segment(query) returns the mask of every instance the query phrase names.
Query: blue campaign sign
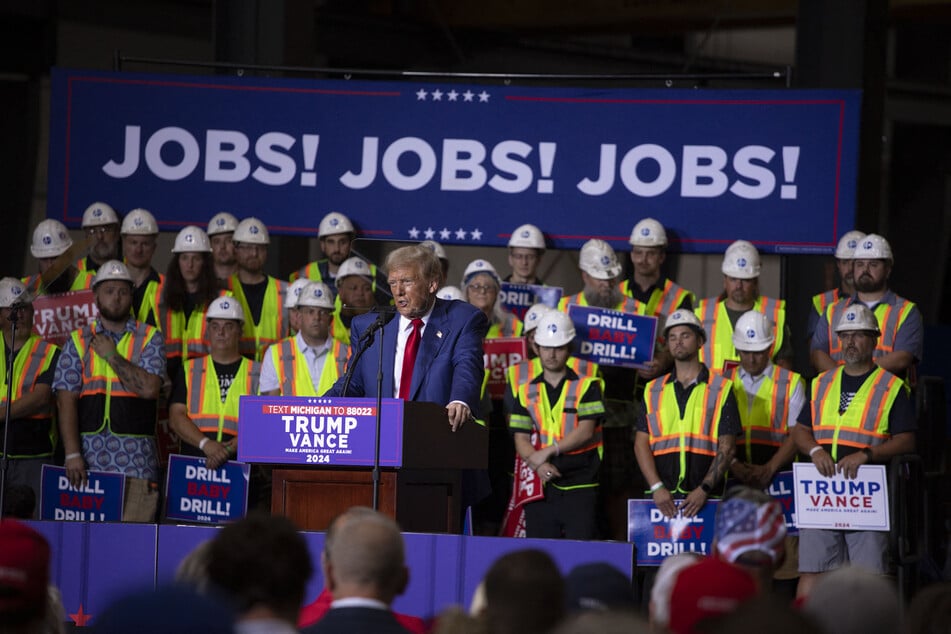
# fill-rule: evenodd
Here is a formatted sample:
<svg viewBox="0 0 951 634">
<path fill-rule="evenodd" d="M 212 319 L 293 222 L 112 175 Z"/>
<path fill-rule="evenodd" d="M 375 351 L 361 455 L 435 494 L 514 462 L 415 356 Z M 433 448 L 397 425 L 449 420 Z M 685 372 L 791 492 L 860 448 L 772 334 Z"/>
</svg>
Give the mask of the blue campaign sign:
<svg viewBox="0 0 951 634">
<path fill-rule="evenodd" d="M 80 487 L 71 487 L 65 468 L 51 465 L 42 465 L 42 475 L 40 509 L 40 519 L 49 520 L 110 522 L 121 521 L 124 496 L 125 475 L 119 473 L 87 471 L 87 483 Z"/>
<path fill-rule="evenodd" d="M 636 565 L 641 566 L 659 566 L 667 556 L 683 552 L 695 552 L 706 555 L 712 552 L 712 544 L 714 536 L 716 511 L 719 504 L 719 500 L 708 500 L 696 517 L 686 518 L 679 514 L 673 518 L 666 518 L 650 499 L 630 499 L 628 503 L 628 540 L 636 545 Z M 678 507 L 683 501 L 675 501 Z"/>
<path fill-rule="evenodd" d="M 76 227 L 86 206 L 102 198 L 118 209 L 149 208 L 166 231 L 205 222 L 219 210 L 263 218 L 275 233 L 314 235 L 321 216 L 334 209 L 350 216 L 363 237 L 398 240 L 432 239 L 455 245 L 504 246 L 515 227 L 528 221 L 542 228 L 552 247 L 574 249 L 593 236 L 627 250 L 631 225 L 649 215 L 664 223 L 674 251 L 717 252 L 741 236 L 768 252 L 832 252 L 839 236 L 854 225 L 860 93 L 856 91 L 759 90 L 755 91 L 657 90 L 483 85 L 107 73 L 53 69 L 47 215 Z"/>
<path fill-rule="evenodd" d="M 792 471 L 777 472 L 767 490 L 768 494 L 778 501 L 782 506 L 787 528 L 787 535 L 798 535 L 798 529 L 796 526 L 796 516 L 794 488 L 794 479 Z"/>
<path fill-rule="evenodd" d="M 657 318 L 652 316 L 636 315 L 608 309 L 588 307 L 572 304 L 567 310 L 576 328 L 575 349 L 574 355 L 601 365 L 608 365 L 637 368 L 652 360 L 657 323 Z"/>
<path fill-rule="evenodd" d="M 166 490 L 166 511 L 169 519 L 201 523 L 214 524 L 236 520 L 245 516 L 247 509 L 248 487 L 250 465 L 233 461 L 227 462 L 218 469 L 209 469 L 205 466 L 206 458 L 174 455 L 169 456 Z"/>
<path fill-rule="evenodd" d="M 537 303 L 541 303 L 553 308 L 557 308 L 558 303 L 562 296 L 563 288 L 526 284 L 516 284 L 508 282 L 501 282 L 500 301 L 503 307 L 523 320 L 528 308 Z"/>
</svg>

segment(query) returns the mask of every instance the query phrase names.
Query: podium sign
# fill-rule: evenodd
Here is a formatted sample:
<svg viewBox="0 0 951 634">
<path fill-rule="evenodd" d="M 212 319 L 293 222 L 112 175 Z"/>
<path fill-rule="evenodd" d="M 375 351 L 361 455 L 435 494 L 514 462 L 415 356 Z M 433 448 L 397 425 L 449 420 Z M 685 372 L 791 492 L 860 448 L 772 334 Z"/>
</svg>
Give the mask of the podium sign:
<svg viewBox="0 0 951 634">
<path fill-rule="evenodd" d="M 303 465 L 344 466 L 371 466 L 374 461 L 376 420 L 376 400 L 357 398 L 279 397 L 241 396 L 240 401 L 240 416 L 237 459 L 242 462 Z M 401 467 L 403 450 L 403 400 L 382 399 L 382 416 L 380 432 L 380 465 L 386 467 Z"/>
</svg>

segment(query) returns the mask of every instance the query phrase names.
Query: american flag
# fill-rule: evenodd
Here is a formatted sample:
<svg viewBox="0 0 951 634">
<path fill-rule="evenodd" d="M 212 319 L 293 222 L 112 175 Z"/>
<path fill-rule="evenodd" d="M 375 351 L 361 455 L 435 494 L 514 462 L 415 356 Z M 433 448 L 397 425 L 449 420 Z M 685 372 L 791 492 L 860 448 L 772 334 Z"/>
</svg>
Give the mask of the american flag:
<svg viewBox="0 0 951 634">
<path fill-rule="evenodd" d="M 732 563 L 743 554 L 752 551 L 760 551 L 770 556 L 774 563 L 779 562 L 784 554 L 784 539 L 787 531 L 781 504 L 775 500 L 762 504 L 739 498 L 731 498 L 720 503 L 716 519 L 716 537 L 717 550 L 722 558 Z"/>
</svg>

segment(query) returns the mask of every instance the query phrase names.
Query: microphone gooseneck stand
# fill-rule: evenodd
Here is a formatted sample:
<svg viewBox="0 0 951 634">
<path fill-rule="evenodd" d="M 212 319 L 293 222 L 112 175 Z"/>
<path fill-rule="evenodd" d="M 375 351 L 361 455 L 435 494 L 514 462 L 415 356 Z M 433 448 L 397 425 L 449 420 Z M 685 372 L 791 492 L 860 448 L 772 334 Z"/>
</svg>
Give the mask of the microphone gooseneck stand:
<svg viewBox="0 0 951 634">
<path fill-rule="evenodd" d="M 3 445 L 2 459 L 0 457 L 0 520 L 4 518 L 6 493 L 6 481 L 8 466 L 8 443 L 10 424 L 10 413 L 12 406 L 13 382 L 13 373 L 15 354 L 14 348 L 16 339 L 17 323 L 21 307 L 15 304 L 11 309 L 8 319 L 11 323 L 11 337 L 10 354 L 7 360 L 6 375 L 7 386 L 6 401 L 7 405 L 4 420 Z"/>
</svg>

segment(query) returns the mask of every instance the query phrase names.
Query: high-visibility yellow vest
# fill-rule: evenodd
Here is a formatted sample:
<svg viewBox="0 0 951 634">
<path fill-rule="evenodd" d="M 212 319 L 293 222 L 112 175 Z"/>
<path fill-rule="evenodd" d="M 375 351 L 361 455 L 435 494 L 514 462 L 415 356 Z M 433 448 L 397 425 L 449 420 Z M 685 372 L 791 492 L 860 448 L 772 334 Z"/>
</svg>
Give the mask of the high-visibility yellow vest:
<svg viewBox="0 0 951 634">
<path fill-rule="evenodd" d="M 156 325 L 163 333 L 165 339 L 167 359 L 181 358 L 186 360 L 210 354 L 210 347 L 208 343 L 206 314 L 207 306 L 195 306 L 187 318 L 183 310 L 171 310 L 167 304 L 163 293 L 160 288 Z M 218 295 L 231 295 L 230 291 L 221 291 Z"/>
<path fill-rule="evenodd" d="M 239 368 L 228 389 L 225 401 L 221 402 L 219 381 L 214 363 L 210 355 L 187 361 L 184 369 L 188 406 L 188 416 L 205 436 L 218 442 L 225 442 L 237 436 L 238 432 L 239 406 L 239 397 L 258 395 L 258 384 L 260 373 L 260 364 L 242 357 Z"/>
<path fill-rule="evenodd" d="M 151 314 L 153 320 L 157 325 L 159 322 L 158 310 L 159 298 L 159 290 L 164 281 L 164 275 L 160 275 L 160 280 L 150 280 L 147 282 L 142 301 L 138 308 L 133 316 L 138 322 L 148 322 Z"/>
<path fill-rule="evenodd" d="M 51 404 L 37 413 L 11 421 L 8 433 L 7 457 L 12 459 L 47 457 L 52 455 L 55 445 L 57 433 Z M 13 387 L 12 395 L 14 402 L 33 390 L 39 377 L 48 370 L 58 348 L 37 335 L 31 335 L 17 352 L 14 358 L 12 379 Z M 0 399 L 6 401 L 9 387 L 7 374 L 8 364 L 5 347 L 0 337 Z"/>
<path fill-rule="evenodd" d="M 707 338 L 700 351 L 700 361 L 715 371 L 722 371 L 725 361 L 739 361 L 739 356 L 734 347 L 732 339 L 733 329 L 724 301 L 715 297 L 701 300 L 695 311 L 706 332 Z M 775 340 L 770 352 L 771 357 L 781 349 L 784 337 L 785 319 L 785 301 L 766 297 L 759 296 L 751 310 L 766 314 L 775 324 Z"/>
<path fill-rule="evenodd" d="M 531 359 L 525 359 L 514 365 L 510 366 L 506 369 L 507 381 L 513 396 L 517 396 L 518 389 L 533 380 L 543 372 L 540 358 Z M 603 381 L 600 377 L 598 364 L 576 357 L 570 356 L 567 361 L 567 366 L 573 370 L 580 378 L 598 378 L 603 391 Z M 488 377 L 488 369 L 486 375 L 486 382 Z"/>
<path fill-rule="evenodd" d="M 814 309 L 815 309 L 818 315 L 824 314 L 829 306 L 840 299 L 840 289 L 833 289 L 814 295 L 812 300 Z"/>
<path fill-rule="evenodd" d="M 77 274 L 70 285 L 68 291 L 75 291 L 91 289 L 95 275 L 87 271 L 81 271 L 77 270 Z M 42 291 L 42 276 L 38 273 L 31 276 L 21 278 L 21 280 L 28 291 L 35 296 Z"/>
<path fill-rule="evenodd" d="M 696 303 L 696 299 L 693 293 L 678 285 L 668 278 L 665 282 L 663 289 L 654 288 L 646 305 L 644 314 L 652 316 L 666 316 L 676 310 L 688 297 L 692 303 Z M 619 285 L 619 289 L 625 296 L 633 298 L 630 290 L 631 280 L 624 280 Z"/>
<path fill-rule="evenodd" d="M 97 354 L 87 343 L 95 330 L 97 322 L 92 320 L 87 326 L 72 332 L 71 337 L 80 359 L 84 359 L 82 382 L 78 409 L 80 434 L 97 434 L 106 429 L 116 435 L 139 436 L 154 436 L 157 411 L 157 399 L 145 399 L 125 387 L 108 362 Z M 146 345 L 158 332 L 157 328 L 138 322 L 134 331 L 124 333 L 116 346 L 117 354 L 136 367 Z"/>
<path fill-rule="evenodd" d="M 625 297 L 623 301 L 618 305 L 612 308 L 613 310 L 640 315 L 646 315 L 646 305 L 630 297 Z M 574 295 L 562 297 L 558 305 L 558 311 L 567 312 L 570 305 L 589 306 L 588 302 L 582 291 Z"/>
<path fill-rule="evenodd" d="M 888 429 L 888 414 L 900 391 L 906 388 L 902 380 L 884 369 L 876 367 L 854 396 L 845 412 L 839 413 L 843 366 L 819 374 L 813 381 L 811 409 L 813 424 L 813 434 L 816 441 L 828 450 L 834 461 L 838 461 L 838 446 L 843 445 L 859 449 L 884 443 L 890 436 Z"/>
<path fill-rule="evenodd" d="M 505 313 L 504 321 L 501 323 L 492 323 L 487 332 L 485 339 L 489 339 L 505 337 L 517 337 L 521 336 L 523 328 L 523 324 L 521 320 L 512 313 Z"/>
<path fill-rule="evenodd" d="M 772 365 L 769 375 L 762 378 L 756 393 L 750 402 L 750 397 L 743 384 L 738 368 L 733 370 L 730 375 L 744 434 L 737 438 L 737 458 L 756 464 L 753 458 L 753 446 L 767 446 L 777 450 L 788 436 L 787 422 L 789 418 L 790 401 L 797 386 L 804 385 L 802 377 L 797 373 Z"/>
<path fill-rule="evenodd" d="M 349 354 L 349 347 L 334 339 L 324 361 L 316 390 L 313 383 L 309 364 L 297 343 L 296 337 L 290 337 L 282 340 L 269 349 L 279 383 L 282 396 L 320 396 L 330 389 L 339 377 L 343 375 Z"/>
<path fill-rule="evenodd" d="M 877 320 L 881 334 L 877 340 L 876 347 L 873 353 L 873 358 L 878 358 L 892 352 L 900 329 L 916 304 L 896 295 L 896 301 L 894 305 L 883 303 L 878 304 L 873 311 Z M 829 353 L 833 360 L 840 365 L 844 363 L 844 356 L 840 340 L 834 330 L 835 326 L 852 302 L 851 298 L 846 298 L 828 306 L 826 310 L 826 316 L 828 323 Z"/>
<path fill-rule="evenodd" d="M 285 336 L 287 327 L 284 316 L 284 299 L 287 283 L 281 280 L 268 276 L 259 323 L 255 324 L 252 318 L 252 313 L 237 274 L 230 278 L 230 287 L 233 294 L 242 307 L 245 317 L 241 340 L 241 354 L 256 361 L 261 361 L 267 348 L 281 339 Z"/>
</svg>

